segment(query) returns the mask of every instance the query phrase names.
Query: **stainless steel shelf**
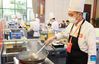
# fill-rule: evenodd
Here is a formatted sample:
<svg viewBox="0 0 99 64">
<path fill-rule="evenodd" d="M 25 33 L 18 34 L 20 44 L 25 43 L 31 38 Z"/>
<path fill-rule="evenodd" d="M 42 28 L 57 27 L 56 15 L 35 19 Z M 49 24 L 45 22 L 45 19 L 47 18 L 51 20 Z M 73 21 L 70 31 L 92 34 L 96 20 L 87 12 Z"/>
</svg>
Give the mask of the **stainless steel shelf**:
<svg viewBox="0 0 99 64">
<path fill-rule="evenodd" d="M 3 40 L 3 42 L 7 42 L 3 44 L 11 44 L 12 43 L 13 44 L 15 42 L 20 42 L 24 41 L 22 42 L 29 41 L 40 41 L 40 39 L 13 39 L 9 40 Z"/>
</svg>

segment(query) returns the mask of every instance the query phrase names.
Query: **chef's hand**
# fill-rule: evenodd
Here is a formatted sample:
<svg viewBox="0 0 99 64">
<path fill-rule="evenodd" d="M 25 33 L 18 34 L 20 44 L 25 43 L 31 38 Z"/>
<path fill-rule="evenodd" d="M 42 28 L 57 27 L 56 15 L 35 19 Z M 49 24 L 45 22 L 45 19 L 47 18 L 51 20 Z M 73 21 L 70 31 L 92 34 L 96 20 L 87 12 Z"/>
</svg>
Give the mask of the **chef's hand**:
<svg viewBox="0 0 99 64">
<path fill-rule="evenodd" d="M 50 44 L 55 38 L 56 40 L 56 36 L 55 36 L 48 38 L 45 42 L 46 45 Z"/>
</svg>

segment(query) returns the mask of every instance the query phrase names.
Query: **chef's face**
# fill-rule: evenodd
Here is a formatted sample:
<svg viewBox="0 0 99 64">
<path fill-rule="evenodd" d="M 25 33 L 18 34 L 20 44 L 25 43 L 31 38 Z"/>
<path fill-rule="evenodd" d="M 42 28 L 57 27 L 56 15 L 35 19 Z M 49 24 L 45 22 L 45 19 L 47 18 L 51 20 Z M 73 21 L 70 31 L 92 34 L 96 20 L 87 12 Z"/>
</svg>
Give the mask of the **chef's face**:
<svg viewBox="0 0 99 64">
<path fill-rule="evenodd" d="M 77 12 L 73 11 L 69 11 L 68 15 L 71 17 L 76 19 L 77 21 L 77 19 L 79 16 L 78 17 L 79 14 Z"/>
<path fill-rule="evenodd" d="M 70 16 L 73 20 L 74 18 L 73 23 L 75 23 L 79 22 L 79 18 L 80 20 L 81 14 L 79 12 L 73 11 L 69 11 L 68 16 L 69 14 L 69 18 Z"/>
</svg>

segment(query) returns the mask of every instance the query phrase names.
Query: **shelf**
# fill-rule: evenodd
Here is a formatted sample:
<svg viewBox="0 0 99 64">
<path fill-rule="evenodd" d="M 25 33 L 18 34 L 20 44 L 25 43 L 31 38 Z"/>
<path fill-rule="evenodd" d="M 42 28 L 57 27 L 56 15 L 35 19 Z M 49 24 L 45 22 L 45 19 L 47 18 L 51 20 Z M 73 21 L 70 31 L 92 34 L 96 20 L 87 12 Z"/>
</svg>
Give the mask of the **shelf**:
<svg viewBox="0 0 99 64">
<path fill-rule="evenodd" d="M 40 41 L 40 39 L 13 39 L 9 40 L 3 40 L 3 42 L 7 42 L 3 44 L 15 44 L 15 42 L 20 43 L 22 43 L 23 40 L 23 42 L 28 41 Z"/>
</svg>

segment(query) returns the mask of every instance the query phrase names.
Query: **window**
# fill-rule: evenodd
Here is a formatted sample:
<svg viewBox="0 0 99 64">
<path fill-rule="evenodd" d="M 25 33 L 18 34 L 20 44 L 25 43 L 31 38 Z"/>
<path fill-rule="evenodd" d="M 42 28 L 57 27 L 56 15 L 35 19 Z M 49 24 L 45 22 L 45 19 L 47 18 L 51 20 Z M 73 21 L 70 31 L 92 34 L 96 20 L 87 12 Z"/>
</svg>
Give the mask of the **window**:
<svg viewBox="0 0 99 64">
<path fill-rule="evenodd" d="M 0 8 L 2 8 L 2 1 L 0 0 Z"/>
<path fill-rule="evenodd" d="M 28 0 L 27 2 L 27 6 L 28 8 L 32 8 L 32 0 Z"/>
<path fill-rule="evenodd" d="M 26 22 L 27 18 L 27 14 L 25 13 L 27 13 L 26 9 L 17 9 L 16 12 L 16 14 L 21 14 L 24 21 L 25 20 Z"/>
<path fill-rule="evenodd" d="M 16 12 L 16 14 L 26 15 L 26 10 L 24 9 L 17 9 Z"/>
<path fill-rule="evenodd" d="M 28 21 L 32 20 L 34 15 L 33 10 L 32 6 L 33 8 L 32 1 L 33 0 L 28 0 L 27 3 L 27 19 Z"/>
<path fill-rule="evenodd" d="M 0 18 L 2 18 L 2 9 L 0 9 Z"/>
<path fill-rule="evenodd" d="M 14 9 L 3 9 L 3 15 L 9 15 L 7 16 L 12 15 L 14 14 Z"/>
<path fill-rule="evenodd" d="M 17 14 L 20 14 L 25 21 L 29 20 L 28 21 L 31 20 L 31 16 L 33 14 L 32 0 L 0 0 L 0 18 L 3 18 L 3 17 L 8 16 L 8 18 L 11 18 L 11 15 L 17 15 Z M 31 11 L 30 10 L 31 10 Z M 30 11 L 30 12 L 29 11 Z"/>
<path fill-rule="evenodd" d="M 2 0 L 0 0 L 0 18 L 2 18 Z"/>
<path fill-rule="evenodd" d="M 33 13 L 33 9 L 27 9 L 27 20 L 31 20 L 35 17 L 32 16 L 34 16 Z"/>
<path fill-rule="evenodd" d="M 2 0 L 3 2 L 3 8 L 14 8 L 14 0 Z"/>
<path fill-rule="evenodd" d="M 26 9 L 26 0 L 16 0 L 15 5 L 16 9 Z"/>
</svg>

